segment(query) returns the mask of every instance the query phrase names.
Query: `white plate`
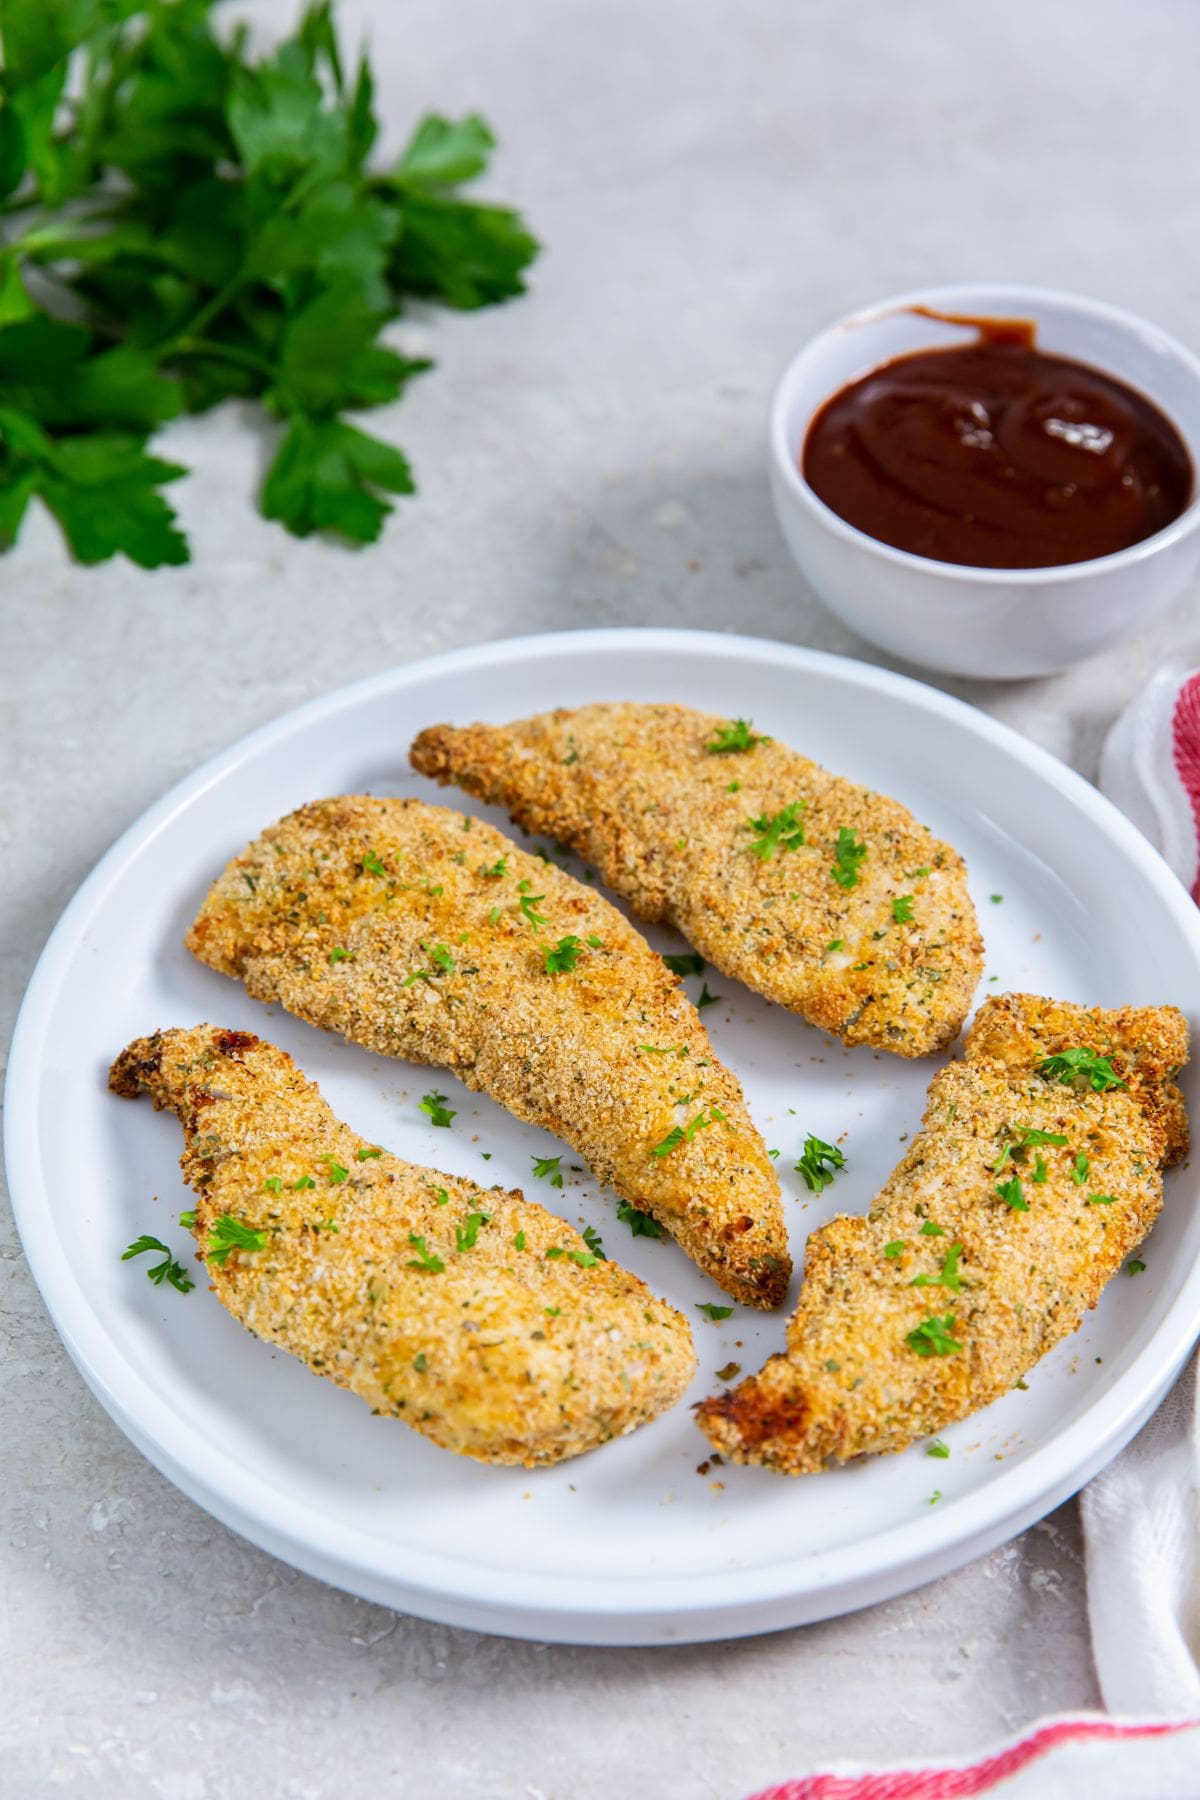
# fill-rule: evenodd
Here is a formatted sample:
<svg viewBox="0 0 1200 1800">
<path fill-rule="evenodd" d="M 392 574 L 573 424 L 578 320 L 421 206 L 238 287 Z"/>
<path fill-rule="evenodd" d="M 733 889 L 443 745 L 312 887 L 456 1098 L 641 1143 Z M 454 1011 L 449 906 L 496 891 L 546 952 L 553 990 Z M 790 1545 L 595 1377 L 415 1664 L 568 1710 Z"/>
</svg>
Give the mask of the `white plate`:
<svg viewBox="0 0 1200 1800">
<path fill-rule="evenodd" d="M 1084 1327 L 1004 1400 L 944 1434 L 951 1458 L 931 1461 L 921 1449 L 800 1480 L 726 1466 L 697 1472 L 707 1450 L 685 1403 L 649 1428 L 557 1469 L 535 1473 L 480 1467 L 441 1451 L 248 1336 L 200 1285 L 188 1296 L 152 1286 L 119 1252 L 144 1230 L 187 1252 L 176 1121 L 107 1094 L 106 1067 L 127 1041 L 156 1027 L 208 1021 L 260 1031 L 290 1049 L 348 1123 L 417 1161 L 527 1189 L 566 1217 L 599 1225 L 610 1251 L 694 1319 L 702 1366 L 689 1399 L 711 1392 L 725 1362 L 751 1369 L 783 1343 L 785 1316 L 743 1311 L 715 1327 L 694 1306 L 721 1297 L 670 1243 L 632 1238 L 584 1173 L 560 1193 L 529 1179 L 531 1157 L 559 1147 L 446 1076 L 370 1056 L 255 1003 L 184 953 L 181 938 L 213 875 L 258 829 L 306 799 L 364 789 L 448 799 L 408 772 L 405 750 L 416 729 L 439 720 L 497 719 L 604 698 L 675 700 L 754 722 L 843 773 L 894 794 L 965 853 L 989 951 L 984 991 L 1019 987 L 1097 1004 L 1173 1001 L 1200 1018 L 1200 924 L 1189 897 L 1145 841 L 1082 779 L 999 724 L 938 692 L 872 667 L 782 644 L 700 633 L 628 630 L 555 635 L 491 644 L 418 663 L 315 701 L 256 733 L 179 785 L 121 839 L 80 890 L 52 936 L 29 988 L 13 1045 L 7 1093 L 7 1157 L 17 1218 L 31 1267 L 70 1354 L 111 1415 L 161 1470 L 221 1520 L 300 1568 L 392 1607 L 473 1628 L 562 1641 L 631 1644 L 725 1637 L 805 1622 L 886 1598 L 959 1565 L 1029 1524 L 1076 1489 L 1130 1438 L 1176 1374 L 1200 1322 L 1200 1211 L 1193 1172 L 1174 1173 L 1138 1278 L 1117 1277 Z M 807 1230 L 835 1211 L 864 1209 L 918 1122 L 932 1065 L 848 1050 L 709 970 L 720 1003 L 705 1015 L 719 1052 L 743 1078 L 753 1112 L 779 1163 L 798 1262 Z M 845 1130 L 848 1170 L 816 1201 L 791 1169 L 808 1131 L 832 1141 Z M 452 1097 L 454 1128 L 433 1129 L 416 1102 L 434 1084 Z"/>
</svg>

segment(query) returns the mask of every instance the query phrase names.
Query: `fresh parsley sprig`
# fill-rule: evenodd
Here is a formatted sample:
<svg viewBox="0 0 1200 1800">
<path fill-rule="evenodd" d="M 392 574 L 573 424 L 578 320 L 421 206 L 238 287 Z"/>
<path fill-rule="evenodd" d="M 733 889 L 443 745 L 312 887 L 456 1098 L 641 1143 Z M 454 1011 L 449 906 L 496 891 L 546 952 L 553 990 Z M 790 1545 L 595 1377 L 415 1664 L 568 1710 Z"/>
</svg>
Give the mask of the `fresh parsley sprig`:
<svg viewBox="0 0 1200 1800">
<path fill-rule="evenodd" d="M 1088 1047 L 1073 1047 L 1044 1059 L 1037 1067 L 1038 1073 L 1062 1085 L 1070 1086 L 1080 1079 L 1085 1080 L 1094 1092 L 1126 1088 L 1127 1083 L 1116 1075 L 1110 1058 Z"/>
<path fill-rule="evenodd" d="M 705 749 L 711 755 L 723 755 L 751 752 L 759 743 L 771 743 L 771 739 L 752 730 L 750 721 L 739 718 L 733 721 L 715 727 L 713 737 L 705 743 Z"/>
<path fill-rule="evenodd" d="M 832 1183 L 837 1172 L 845 1168 L 846 1158 L 840 1149 L 809 1134 L 806 1138 L 802 1155 L 795 1165 L 796 1172 L 801 1174 L 810 1192 L 819 1193 Z"/>
<path fill-rule="evenodd" d="M 93 564 L 120 553 L 146 568 L 188 561 L 188 545 L 162 489 L 187 471 L 148 452 L 150 434 L 181 412 L 202 412 L 225 400 L 257 401 L 280 426 L 258 505 L 297 536 L 330 531 L 357 543 L 375 540 L 396 496 L 415 491 L 403 453 L 346 416 L 394 401 L 429 364 L 385 346 L 380 336 L 410 294 L 468 310 L 516 296 L 538 247 L 516 212 L 464 199 L 461 190 L 484 173 L 495 141 L 483 118 L 425 116 L 391 166 L 370 166 L 377 130 L 370 65 L 343 68 L 330 0 L 308 5 L 290 38 L 265 55 L 252 55 L 244 26 L 216 32 L 213 0 L 54 0 L 5 0 L 0 192 L 7 229 L 0 251 L 0 547 L 11 546 L 35 495 L 53 512 L 78 560 Z"/>
<path fill-rule="evenodd" d="M 183 1265 L 173 1257 L 169 1247 L 159 1239 L 144 1233 L 126 1248 L 120 1260 L 127 1261 L 149 1252 L 161 1253 L 162 1260 L 145 1270 L 148 1279 L 156 1285 L 162 1285 L 164 1281 L 181 1293 L 188 1294 L 196 1285 L 188 1276 Z"/>
<path fill-rule="evenodd" d="M 755 840 L 748 846 L 749 852 L 764 861 L 770 861 L 778 850 L 795 851 L 805 843 L 801 814 L 807 804 L 802 800 L 787 803 L 777 814 L 770 816 L 765 814 L 746 820 L 743 828 L 756 834 Z"/>
</svg>

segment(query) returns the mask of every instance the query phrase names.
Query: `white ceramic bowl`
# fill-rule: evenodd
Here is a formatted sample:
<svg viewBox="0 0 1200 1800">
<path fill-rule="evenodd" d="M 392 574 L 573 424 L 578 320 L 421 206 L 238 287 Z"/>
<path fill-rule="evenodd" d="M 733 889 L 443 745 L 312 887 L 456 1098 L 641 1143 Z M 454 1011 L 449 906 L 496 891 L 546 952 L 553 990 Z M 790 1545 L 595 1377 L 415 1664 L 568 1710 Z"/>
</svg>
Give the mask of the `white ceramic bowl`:
<svg viewBox="0 0 1200 1800">
<path fill-rule="evenodd" d="M 810 341 L 787 367 L 776 389 L 770 416 L 770 474 L 777 515 L 795 560 L 820 599 L 855 631 L 895 655 L 953 675 L 1015 679 L 1051 673 L 1093 653 L 1152 620 L 1178 597 L 1200 565 L 1200 490 L 1181 516 L 1155 535 L 1115 555 L 1058 567 L 1009 571 L 977 568 L 927 559 L 879 542 L 839 517 L 817 497 L 801 474 L 798 458 L 813 414 L 839 389 L 900 354 L 972 339 L 972 331 L 915 314 L 916 305 L 973 317 L 1015 317 L 1035 322 L 1038 348 L 1096 366 L 1149 396 L 1176 425 L 1200 473 L 1200 361 L 1174 339 L 1138 317 L 1087 298 L 1018 285 L 977 284 L 932 288 L 894 297 L 841 320 Z"/>
</svg>

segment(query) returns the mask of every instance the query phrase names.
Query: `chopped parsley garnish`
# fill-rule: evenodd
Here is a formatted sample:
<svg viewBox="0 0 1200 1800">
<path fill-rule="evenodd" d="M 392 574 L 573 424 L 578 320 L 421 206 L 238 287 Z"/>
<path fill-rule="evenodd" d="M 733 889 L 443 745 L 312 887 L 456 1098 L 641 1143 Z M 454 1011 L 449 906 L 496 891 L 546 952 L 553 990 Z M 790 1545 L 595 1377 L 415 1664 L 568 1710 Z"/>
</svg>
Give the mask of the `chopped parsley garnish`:
<svg viewBox="0 0 1200 1800">
<path fill-rule="evenodd" d="M 1012 1211 L 1029 1211 L 1028 1204 L 1024 1196 L 1020 1177 L 1014 1176 L 1007 1181 L 996 1185 L 994 1192 Z"/>
<path fill-rule="evenodd" d="M 956 1328 L 956 1319 L 952 1314 L 940 1318 L 931 1315 L 905 1337 L 905 1344 L 921 1356 L 945 1355 L 962 1351 L 963 1345 L 952 1336 Z"/>
<path fill-rule="evenodd" d="M 446 1096 L 438 1092 L 434 1091 L 423 1096 L 419 1104 L 419 1110 L 427 1114 L 434 1126 L 449 1128 L 454 1117 L 457 1116 L 456 1111 L 445 1106 Z"/>
<path fill-rule="evenodd" d="M 281 1177 L 276 1176 L 265 1179 L 263 1185 L 266 1190 L 271 1192 L 276 1195 L 281 1194 L 283 1183 Z"/>
<path fill-rule="evenodd" d="M 461 1254 L 475 1247 L 480 1228 L 490 1222 L 491 1214 L 481 1211 L 471 1211 L 462 1225 L 456 1225 L 456 1247 Z"/>
<path fill-rule="evenodd" d="M 1124 1089 L 1127 1083 L 1116 1076 L 1110 1059 L 1087 1047 L 1074 1047 L 1045 1059 L 1037 1067 L 1038 1073 L 1063 1085 L 1072 1086 L 1077 1078 L 1085 1078 L 1094 1092 L 1103 1092 L 1109 1089 Z"/>
<path fill-rule="evenodd" d="M 529 883 L 524 881 L 520 885 L 523 891 L 519 900 L 519 908 L 526 921 L 537 929 L 544 926 L 548 921 L 546 916 L 539 913 L 536 908 L 545 898 L 545 894 L 535 895 L 528 892 Z"/>
<path fill-rule="evenodd" d="M 294 1191 L 303 1191 L 311 1189 L 315 1189 L 316 1183 L 314 1177 L 307 1175 L 301 1175 L 293 1185 Z"/>
<path fill-rule="evenodd" d="M 221 1214 L 210 1229 L 205 1249 L 206 1261 L 222 1267 L 233 1250 L 257 1252 L 264 1248 L 266 1234 L 263 1230 L 249 1227 L 239 1220 L 227 1214 Z"/>
<path fill-rule="evenodd" d="M 922 1273 L 914 1277 L 910 1284 L 919 1287 L 940 1285 L 954 1291 L 959 1291 L 962 1286 L 958 1271 L 958 1263 L 963 1247 L 960 1243 L 954 1243 L 948 1248 L 938 1273 Z"/>
<path fill-rule="evenodd" d="M 710 1302 L 708 1303 L 696 1303 L 696 1309 L 701 1311 L 711 1322 L 719 1322 L 731 1316 L 733 1312 L 733 1306 L 725 1306 Z"/>
<path fill-rule="evenodd" d="M 449 949 L 443 945 L 436 945 L 430 948 L 422 942 L 421 948 L 429 955 L 431 959 L 443 972 L 450 973 L 454 970 L 454 958 Z"/>
<path fill-rule="evenodd" d="M 706 743 L 705 748 L 710 755 L 716 755 L 748 752 L 760 743 L 771 743 L 771 738 L 752 732 L 750 721 L 740 718 L 715 728 L 713 738 Z"/>
<path fill-rule="evenodd" d="M 387 871 L 383 863 L 375 853 L 369 851 L 363 858 L 361 866 L 363 873 L 371 874 L 380 877 L 386 877 Z"/>
<path fill-rule="evenodd" d="M 694 952 L 679 955 L 663 954 L 662 959 L 669 970 L 679 976 L 703 974 L 706 967 L 705 958 Z"/>
<path fill-rule="evenodd" d="M 731 1361 L 715 1372 L 715 1379 L 724 1382 L 729 1382 L 741 1372 L 741 1365 L 735 1361 Z"/>
<path fill-rule="evenodd" d="M 595 1266 L 600 1259 L 595 1253 L 590 1250 L 581 1251 L 577 1250 L 569 1250 L 562 1246 L 554 1246 L 545 1251 L 545 1258 L 550 1259 L 557 1259 L 565 1257 L 580 1266 L 585 1268 Z"/>
<path fill-rule="evenodd" d="M 561 1155 L 552 1157 L 531 1157 L 534 1177 L 548 1180 L 551 1186 L 559 1189 L 563 1188 L 563 1176 L 561 1172 Z"/>
<path fill-rule="evenodd" d="M 180 1292 L 185 1294 L 193 1289 L 195 1284 L 188 1276 L 183 1265 L 174 1259 L 168 1246 L 155 1237 L 143 1234 L 122 1253 L 121 1260 L 125 1261 L 147 1252 L 161 1253 L 163 1259 L 145 1271 L 150 1281 L 157 1285 L 162 1285 L 164 1281 Z"/>
<path fill-rule="evenodd" d="M 1086 1182 L 1090 1168 L 1090 1162 L 1086 1153 L 1080 1152 L 1074 1156 L 1071 1174 L 1072 1182 L 1081 1187 Z"/>
<path fill-rule="evenodd" d="M 189 1209 L 180 1213 L 178 1219 L 179 1226 L 189 1229 L 193 1229 L 195 1225 L 196 1217 L 195 1209 Z"/>
<path fill-rule="evenodd" d="M 836 938 L 829 941 L 826 947 L 827 953 L 838 952 L 844 949 L 844 939 L 840 938 Z"/>
<path fill-rule="evenodd" d="M 928 866 L 921 866 L 907 872 L 908 879 L 922 879 L 929 876 L 933 870 Z"/>
<path fill-rule="evenodd" d="M 515 1234 L 514 1241 L 514 1247 L 519 1251 L 524 1251 L 527 1243 L 527 1238 L 524 1230 L 520 1230 Z"/>
<path fill-rule="evenodd" d="M 854 831 L 847 827 L 842 827 L 839 831 L 834 854 L 835 858 L 831 873 L 832 879 L 844 890 L 849 891 L 858 886 L 860 865 L 868 855 L 868 849 L 865 843 L 856 839 Z"/>
<path fill-rule="evenodd" d="M 317 1223 L 314 1228 L 318 1231 L 325 1231 L 336 1234 L 339 1233 L 340 1228 L 334 1217 L 330 1217 Z"/>
<path fill-rule="evenodd" d="M 726 1116 L 718 1107 L 712 1106 L 707 1117 L 704 1106 L 686 1125 L 674 1127 L 660 1143 L 652 1148 L 651 1154 L 657 1157 L 664 1157 L 684 1143 L 690 1143 L 699 1132 L 720 1121 L 724 1123 Z"/>
<path fill-rule="evenodd" d="M 1140 1259 L 1134 1258 L 1126 1265 L 1126 1273 L 1130 1276 L 1134 1276 L 1142 1272 L 1146 1269 L 1146 1263 Z"/>
<path fill-rule="evenodd" d="M 911 894 L 892 898 L 892 918 L 895 923 L 905 923 L 913 921 L 913 904 L 914 898 Z"/>
<path fill-rule="evenodd" d="M 421 1269 L 436 1273 L 443 1272 L 445 1265 L 441 1258 L 429 1250 L 424 1236 L 411 1232 L 408 1236 L 409 1245 L 417 1251 L 416 1257 L 408 1262 L 408 1268 Z"/>
<path fill-rule="evenodd" d="M 926 1447 L 926 1455 L 934 1458 L 947 1459 L 950 1455 L 950 1449 L 942 1440 L 934 1438 Z"/>
<path fill-rule="evenodd" d="M 633 1236 L 645 1236 L 651 1238 L 662 1238 L 664 1234 L 663 1227 L 649 1214 L 634 1208 L 626 1199 L 619 1199 L 617 1206 L 617 1218 L 628 1225 Z"/>
<path fill-rule="evenodd" d="M 1116 1203 L 1116 1197 L 1112 1195 L 1105 1195 L 1089 1193 L 1086 1203 L 1093 1205 L 1111 1205 Z"/>
<path fill-rule="evenodd" d="M 931 1220 L 927 1220 L 920 1226 L 920 1235 L 925 1236 L 941 1236 L 946 1235 L 944 1229 Z"/>
<path fill-rule="evenodd" d="M 582 1233 L 585 1243 L 595 1259 L 599 1261 L 606 1261 L 607 1257 L 603 1247 L 602 1240 L 597 1230 L 591 1226 L 584 1226 Z"/>
<path fill-rule="evenodd" d="M 414 1358 L 411 1365 L 415 1372 L 425 1372 L 428 1366 L 426 1353 L 420 1351 Z"/>
<path fill-rule="evenodd" d="M 702 987 L 701 993 L 696 1002 L 696 1006 L 698 1011 L 715 1004 L 720 1000 L 721 996 L 711 994 L 705 982 Z"/>
<path fill-rule="evenodd" d="M 636 1047 L 641 1052 L 651 1054 L 673 1055 L 682 1060 L 689 1054 L 686 1046 L 667 1046 L 663 1047 L 641 1044 Z"/>
<path fill-rule="evenodd" d="M 408 988 L 420 980 L 427 981 L 433 980 L 430 971 L 423 969 L 417 969 L 405 977 L 401 983 L 402 988 Z"/>
<path fill-rule="evenodd" d="M 928 1498 L 928 1504 L 933 1505 L 937 1504 L 944 1498 L 941 1490 L 935 1489 L 933 1493 Z"/>
<path fill-rule="evenodd" d="M 907 1247 L 905 1240 L 893 1240 L 884 1246 L 884 1256 L 893 1259 L 898 1259 Z"/>
<path fill-rule="evenodd" d="M 340 1164 L 332 1154 L 327 1154 L 319 1158 L 327 1163 L 327 1171 L 330 1182 L 335 1185 L 343 1185 L 348 1178 L 349 1171 L 346 1167 Z"/>
<path fill-rule="evenodd" d="M 344 961 L 354 959 L 354 953 L 342 946 L 335 946 L 329 951 L 328 958 L 330 964 L 337 964 Z"/>
<path fill-rule="evenodd" d="M 803 1154 L 795 1165 L 795 1171 L 801 1174 L 809 1190 L 817 1194 L 832 1182 L 837 1172 L 845 1167 L 845 1156 L 839 1149 L 810 1134 L 805 1141 Z"/>
<path fill-rule="evenodd" d="M 372 1147 L 360 1146 L 356 1152 L 356 1160 L 363 1161 L 380 1158 L 383 1153 L 382 1148 L 377 1146 Z"/>
<path fill-rule="evenodd" d="M 802 800 L 790 802 L 775 816 L 762 815 L 745 821 L 743 828 L 757 834 L 755 841 L 748 846 L 750 853 L 765 861 L 772 859 L 777 849 L 793 852 L 804 844 L 804 831 L 800 816 L 807 803 Z"/>
<path fill-rule="evenodd" d="M 990 894 L 990 900 L 992 904 L 999 904 L 1003 902 L 1004 896 L 999 893 Z"/>
<path fill-rule="evenodd" d="M 478 871 L 480 875 L 488 879 L 499 879 L 507 874 L 507 854 L 500 857 L 494 864 L 489 867 L 481 865 Z"/>
<path fill-rule="evenodd" d="M 725 790 L 728 793 L 735 793 L 740 791 L 742 783 L 735 779 L 728 783 Z"/>
<path fill-rule="evenodd" d="M 1045 1183 L 1048 1177 L 1048 1167 L 1043 1157 L 1040 1154 L 1036 1156 L 1034 1169 L 1030 1179 L 1035 1183 Z"/>
<path fill-rule="evenodd" d="M 1005 1130 L 1006 1143 L 1000 1157 L 991 1166 L 993 1172 L 999 1173 L 1011 1159 L 1020 1162 L 1026 1161 L 1028 1148 L 1039 1145 L 1065 1146 L 1068 1141 L 1065 1135 L 1050 1133 L 1037 1129 L 1009 1125 Z"/>
<path fill-rule="evenodd" d="M 580 952 L 583 946 L 580 938 L 573 933 L 561 938 L 556 946 L 544 950 L 544 964 L 546 973 L 564 973 L 573 972 L 577 965 Z"/>
</svg>

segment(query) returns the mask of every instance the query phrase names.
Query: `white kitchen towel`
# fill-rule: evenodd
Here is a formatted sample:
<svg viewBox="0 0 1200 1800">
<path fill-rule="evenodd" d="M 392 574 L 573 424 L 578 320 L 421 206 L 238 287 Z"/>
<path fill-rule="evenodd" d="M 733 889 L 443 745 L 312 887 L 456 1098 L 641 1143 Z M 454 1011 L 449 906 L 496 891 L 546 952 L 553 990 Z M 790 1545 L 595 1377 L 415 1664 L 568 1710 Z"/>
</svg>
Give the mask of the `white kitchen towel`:
<svg viewBox="0 0 1200 1800">
<path fill-rule="evenodd" d="M 1200 1384 L 1195 1361 L 1149 1423 L 1127 1449 L 1087 1487 L 1082 1497 L 1091 1631 L 1098 1678 L 1106 1706 L 1117 1713 L 1200 1718 Z M 1194 896 L 1200 897 L 1200 671 L 1167 668 L 1147 685 L 1113 727 L 1102 754 L 1099 784 L 1153 842 Z M 1200 1797 L 1200 1758 L 1194 1784 Z"/>
</svg>

